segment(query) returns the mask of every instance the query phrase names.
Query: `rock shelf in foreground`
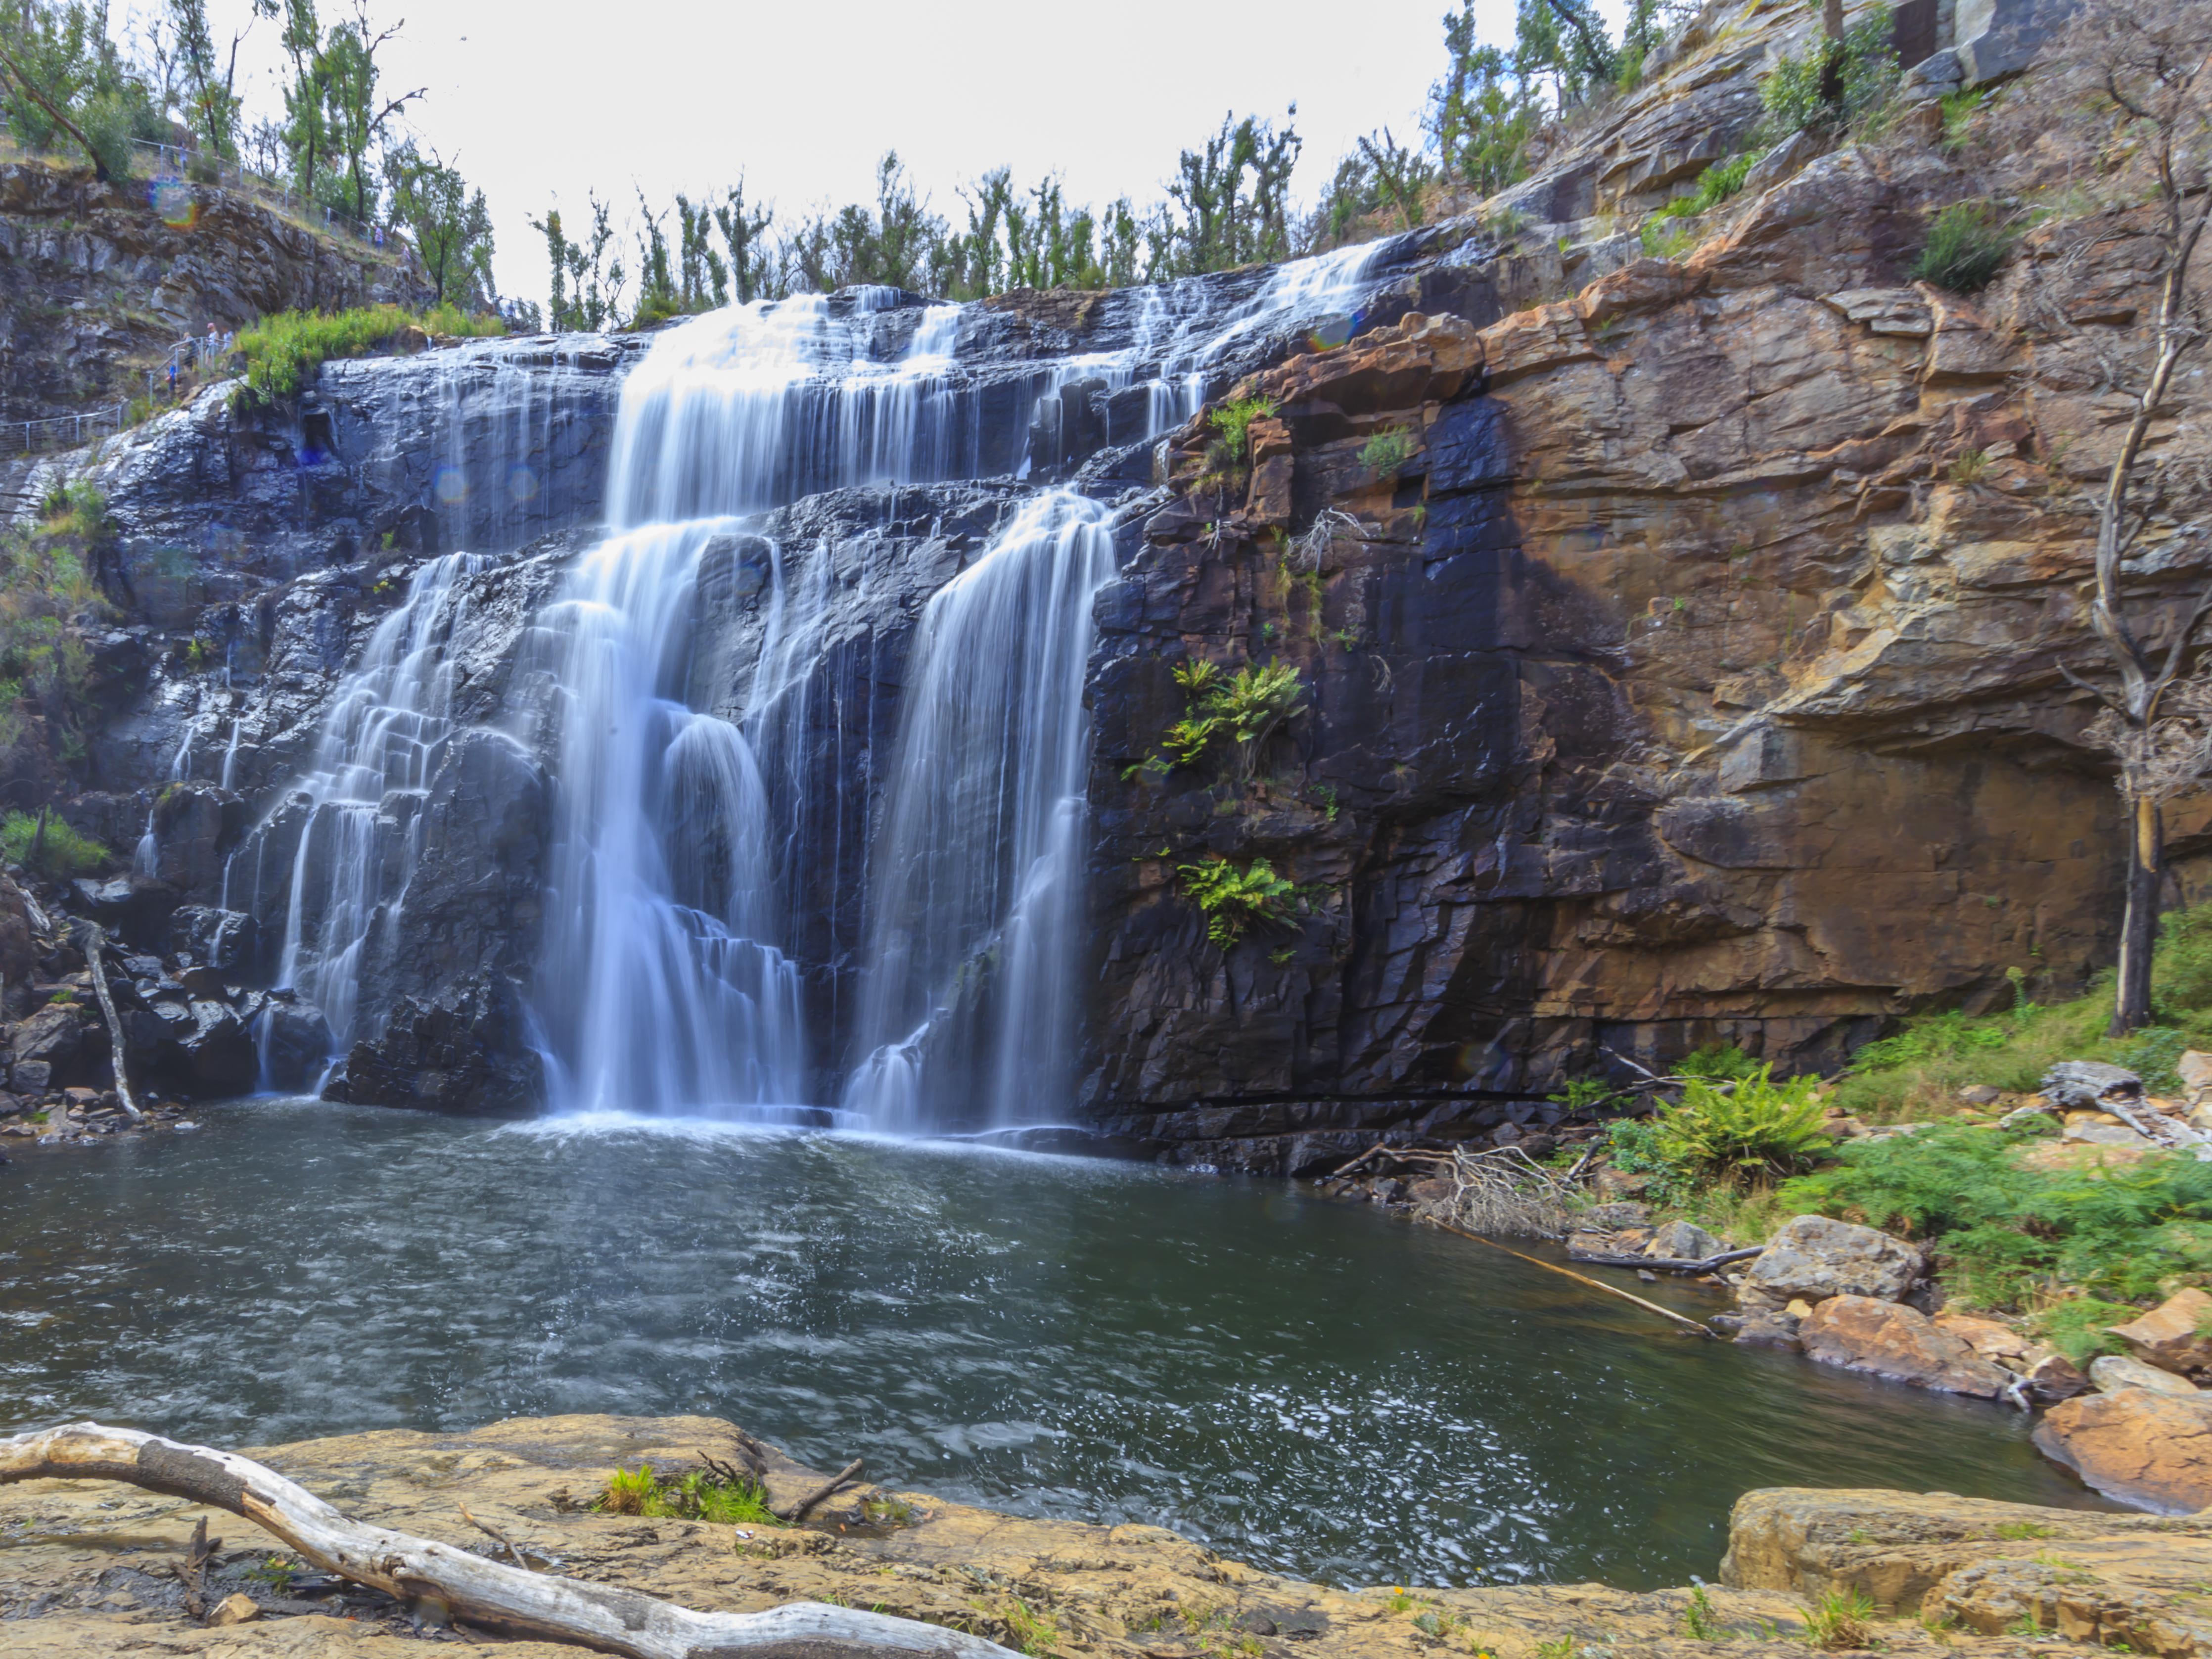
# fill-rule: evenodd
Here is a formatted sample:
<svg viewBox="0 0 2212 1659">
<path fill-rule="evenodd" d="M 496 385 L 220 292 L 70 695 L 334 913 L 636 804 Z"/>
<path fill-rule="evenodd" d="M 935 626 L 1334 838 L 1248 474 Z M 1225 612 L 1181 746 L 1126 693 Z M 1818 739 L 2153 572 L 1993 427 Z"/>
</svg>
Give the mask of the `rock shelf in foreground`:
<svg viewBox="0 0 2212 1659">
<path fill-rule="evenodd" d="M 1635 1593 L 1589 1585 L 1425 1590 L 1338 1589 L 1260 1572 L 1160 1528 L 1023 1519 L 910 1493 L 850 1490 L 801 1529 L 743 1528 L 585 1510 L 612 1468 L 648 1460 L 665 1474 L 732 1451 L 736 1430 L 717 1419 L 582 1416 L 512 1420 L 462 1434 L 374 1431 L 253 1452 L 356 1517 L 492 1554 L 500 1548 L 462 1516 L 462 1506 L 550 1570 L 709 1609 L 750 1611 L 797 1599 L 834 1601 L 964 1627 L 1031 1652 L 1153 1659 L 1267 1659 L 1267 1656 L 1489 1654 L 1495 1659 L 1539 1659 L 1539 1646 L 1563 1642 L 1663 1659 L 1711 1646 L 1685 1633 L 1691 1589 Z M 1802 1654 L 1807 1601 L 1836 1587 L 1863 1590 L 1884 1606 L 1876 1630 L 1887 1653 L 2022 1655 L 2087 1641 L 2185 1659 L 2212 1650 L 2212 1524 L 1891 1492 L 1784 1490 L 1750 1492 L 1737 1504 L 1723 1585 L 1704 1592 L 1732 1654 Z M 202 1629 L 185 1617 L 178 1575 L 201 1510 L 108 1483 L 50 1481 L 0 1491 L 0 1658 L 143 1654 L 401 1659 L 424 1650 L 409 1611 L 270 1571 L 273 1540 L 221 1514 L 207 1600 L 227 1621 Z M 444 1634 L 440 1652 L 546 1659 L 580 1649 Z M 768 1480 L 772 1497 L 787 1499 L 819 1482 L 816 1473 L 776 1457 Z M 1923 1612 L 1952 1626 L 1933 1634 L 1919 1620 Z M 2015 1634 L 2032 1616 L 2041 1634 Z"/>
</svg>

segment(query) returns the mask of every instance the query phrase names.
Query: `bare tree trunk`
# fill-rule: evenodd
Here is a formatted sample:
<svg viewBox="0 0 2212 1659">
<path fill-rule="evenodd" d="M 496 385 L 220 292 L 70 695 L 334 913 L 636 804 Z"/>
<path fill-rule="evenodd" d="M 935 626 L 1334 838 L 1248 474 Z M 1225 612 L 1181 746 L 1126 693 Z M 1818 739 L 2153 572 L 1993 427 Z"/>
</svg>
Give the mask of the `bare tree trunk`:
<svg viewBox="0 0 2212 1659">
<path fill-rule="evenodd" d="M 512 1567 L 458 1547 L 350 1520 L 295 1482 L 237 1454 L 176 1443 L 140 1431 L 79 1423 L 0 1439 L 0 1483 L 42 1479 L 114 1480 L 221 1509 L 258 1523 L 319 1568 L 406 1600 L 435 1599 L 460 1620 L 507 1633 L 568 1642 L 634 1659 L 1016 1659 L 1009 1650 L 978 1636 L 937 1626 L 817 1602 L 795 1601 L 756 1613 L 702 1613 L 631 1590 Z"/>
<path fill-rule="evenodd" d="M 2124 923 L 2118 956 L 2118 987 L 2108 1036 L 2121 1036 L 2151 1022 L 2152 957 L 2156 936 L 2163 863 L 2162 810 L 2157 799 L 2148 798 L 2126 802 L 2128 857 Z"/>
<path fill-rule="evenodd" d="M 1820 97 L 1830 109 L 1840 114 L 1844 100 L 1843 48 L 1845 34 L 1844 0 L 1823 0 L 1822 9 L 1823 57 L 1820 88 Z"/>
</svg>

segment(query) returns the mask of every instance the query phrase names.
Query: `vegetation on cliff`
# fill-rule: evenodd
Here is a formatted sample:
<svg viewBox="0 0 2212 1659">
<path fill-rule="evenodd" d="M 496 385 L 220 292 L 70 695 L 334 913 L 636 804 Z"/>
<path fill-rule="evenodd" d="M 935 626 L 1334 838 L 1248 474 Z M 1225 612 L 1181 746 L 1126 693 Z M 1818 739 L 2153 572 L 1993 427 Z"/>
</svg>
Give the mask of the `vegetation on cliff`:
<svg viewBox="0 0 2212 1659">
<path fill-rule="evenodd" d="M 389 346 L 410 329 L 425 337 L 487 337 L 504 333 L 504 324 L 494 317 L 468 314 L 447 305 L 417 315 L 392 306 L 378 306 L 331 313 L 290 312 L 270 318 L 240 336 L 236 345 L 246 365 L 240 397 L 248 404 L 270 404 L 296 396 L 324 360 L 361 356 L 379 346 Z"/>
</svg>

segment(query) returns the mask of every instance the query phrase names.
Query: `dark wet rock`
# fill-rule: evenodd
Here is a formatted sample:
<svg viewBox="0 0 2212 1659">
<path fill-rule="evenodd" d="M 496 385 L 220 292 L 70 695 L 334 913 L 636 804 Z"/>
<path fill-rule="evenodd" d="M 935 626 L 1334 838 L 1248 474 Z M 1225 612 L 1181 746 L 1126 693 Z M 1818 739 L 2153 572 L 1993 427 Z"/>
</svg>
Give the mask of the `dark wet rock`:
<svg viewBox="0 0 2212 1659">
<path fill-rule="evenodd" d="M 404 997 L 378 1038 L 356 1043 L 322 1090 L 323 1099 L 356 1103 L 410 1107 L 468 1115 L 514 1115 L 532 1112 L 544 1099 L 543 1064 L 526 1040 L 526 1021 L 517 989 L 511 982 L 480 979 L 449 989 L 444 1000 L 432 1006 Z"/>
<path fill-rule="evenodd" d="M 254 1087 L 258 1073 L 258 1060 L 251 1036 L 235 1010 L 226 1001 L 196 996 L 187 1006 L 187 1018 L 173 1024 L 172 1040 L 179 1059 L 174 1063 L 196 1092 L 217 1095 L 245 1092 Z"/>
<path fill-rule="evenodd" d="M 171 916 L 167 943 L 171 951 L 222 972 L 234 971 L 256 960 L 258 954 L 258 925 L 253 915 L 240 911 L 189 905 L 179 908 Z"/>
<path fill-rule="evenodd" d="M 331 1035 L 322 1012 L 283 993 L 268 999 L 259 1012 L 257 1036 L 265 1063 L 265 1085 L 280 1091 L 303 1092 L 316 1085 L 331 1059 Z"/>
</svg>

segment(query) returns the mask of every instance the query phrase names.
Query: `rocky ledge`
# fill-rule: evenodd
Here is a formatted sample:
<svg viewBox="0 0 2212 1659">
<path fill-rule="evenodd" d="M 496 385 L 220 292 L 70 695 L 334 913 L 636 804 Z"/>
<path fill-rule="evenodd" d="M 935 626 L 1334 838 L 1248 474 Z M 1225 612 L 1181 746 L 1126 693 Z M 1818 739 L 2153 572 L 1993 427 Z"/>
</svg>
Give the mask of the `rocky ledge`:
<svg viewBox="0 0 2212 1659">
<path fill-rule="evenodd" d="M 663 1476 L 737 1455 L 738 1430 L 719 1419 L 578 1416 L 511 1420 L 468 1433 L 380 1431 L 301 1443 L 254 1454 L 356 1516 L 490 1555 L 506 1553 L 485 1528 L 497 1530 L 538 1569 L 643 1591 L 701 1608 L 746 1612 L 793 1600 L 830 1601 L 974 1631 L 1030 1653 L 1183 1659 L 1455 1652 L 1528 1659 L 1593 1648 L 1666 1659 L 1726 1640 L 1737 1654 L 1803 1654 L 1808 1637 L 1898 1653 L 2025 1655 L 2084 1642 L 2183 1659 L 2212 1650 L 2212 1522 L 2168 1522 L 1884 1491 L 1760 1490 L 1737 1504 L 1720 1584 L 1635 1593 L 1593 1585 L 1458 1589 L 1337 1589 L 1266 1574 L 1159 1528 L 1028 1519 L 871 1486 L 847 1489 L 801 1528 L 739 1527 L 601 1513 L 587 1507 L 616 1469 L 651 1462 Z M 310 1571 L 237 1519 L 110 1484 L 43 1480 L 0 1492 L 0 1656 L 48 1655 L 400 1656 L 425 1636 L 506 1659 L 550 1659 L 577 1650 L 546 1643 L 505 1643 L 438 1625 L 434 1608 L 406 1607 Z M 185 1613 L 183 1572 L 195 1524 L 223 1533 L 206 1566 L 207 1626 Z M 768 1493 L 780 1503 L 819 1485 L 816 1473 L 772 1455 Z M 1817 1606 L 1834 1592 L 1864 1597 L 1873 1611 L 1856 1626 L 1819 1624 Z"/>
</svg>

